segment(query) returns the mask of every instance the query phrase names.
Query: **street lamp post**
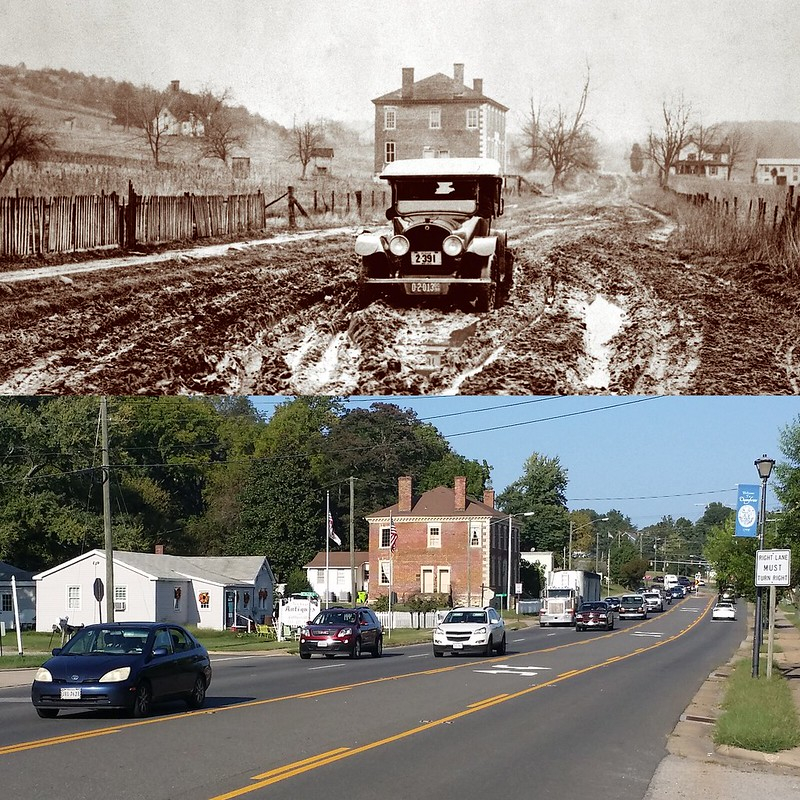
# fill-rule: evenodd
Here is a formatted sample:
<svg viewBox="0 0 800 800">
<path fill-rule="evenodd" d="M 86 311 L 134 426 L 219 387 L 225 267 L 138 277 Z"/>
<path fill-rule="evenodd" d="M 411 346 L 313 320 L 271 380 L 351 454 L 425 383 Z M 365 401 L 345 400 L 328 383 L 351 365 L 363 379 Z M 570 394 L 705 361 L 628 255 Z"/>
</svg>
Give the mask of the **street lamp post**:
<svg viewBox="0 0 800 800">
<path fill-rule="evenodd" d="M 512 560 L 512 522 L 513 514 L 509 514 L 508 523 L 508 552 L 507 577 L 506 611 L 510 611 L 511 568 Z M 526 512 L 521 512 L 518 516 L 532 516 L 536 512 L 530 511 Z"/>
<path fill-rule="evenodd" d="M 762 550 L 764 546 L 764 537 L 766 518 L 766 504 L 767 482 L 775 463 L 774 459 L 770 459 L 765 455 L 753 462 L 761 479 L 761 488 L 758 541 L 758 550 Z M 757 586 L 756 591 L 756 600 L 753 642 L 752 668 L 751 677 L 757 678 L 759 674 L 759 660 L 762 635 L 762 586 Z"/>
</svg>

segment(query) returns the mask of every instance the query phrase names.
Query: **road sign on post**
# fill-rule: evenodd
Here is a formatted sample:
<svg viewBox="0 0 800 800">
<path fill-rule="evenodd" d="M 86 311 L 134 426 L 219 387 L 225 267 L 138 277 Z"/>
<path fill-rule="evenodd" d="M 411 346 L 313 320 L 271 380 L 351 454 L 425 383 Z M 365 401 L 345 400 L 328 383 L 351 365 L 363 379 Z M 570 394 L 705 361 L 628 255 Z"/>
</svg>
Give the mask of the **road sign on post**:
<svg viewBox="0 0 800 800">
<path fill-rule="evenodd" d="M 787 549 L 758 550 L 756 554 L 755 586 L 789 586 L 791 570 L 791 551 Z"/>
</svg>

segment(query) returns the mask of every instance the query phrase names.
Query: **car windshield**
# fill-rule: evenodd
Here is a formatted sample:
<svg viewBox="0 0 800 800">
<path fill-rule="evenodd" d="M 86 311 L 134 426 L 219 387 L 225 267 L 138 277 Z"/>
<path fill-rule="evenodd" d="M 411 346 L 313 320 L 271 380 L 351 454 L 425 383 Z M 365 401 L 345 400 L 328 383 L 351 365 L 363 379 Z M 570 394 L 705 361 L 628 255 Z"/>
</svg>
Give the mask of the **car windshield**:
<svg viewBox="0 0 800 800">
<path fill-rule="evenodd" d="M 150 632 L 147 628 L 122 626 L 111 626 L 109 627 L 83 629 L 70 639 L 61 650 L 61 655 L 122 655 L 139 654 L 143 652 Z"/>
<path fill-rule="evenodd" d="M 627 595 L 623 596 L 621 602 L 624 603 L 628 603 L 637 604 L 641 603 L 642 599 L 641 595 Z"/>
<path fill-rule="evenodd" d="M 335 625 L 354 624 L 356 620 L 355 612 L 351 610 L 327 610 L 318 614 L 313 620 L 313 624 L 318 625 Z"/>
<path fill-rule="evenodd" d="M 426 211 L 453 212 L 471 214 L 477 209 L 477 182 L 473 179 L 444 179 L 432 177 L 397 181 L 395 191 L 397 213 L 402 214 Z"/>
<path fill-rule="evenodd" d="M 444 623 L 486 623 L 487 619 L 487 614 L 483 611 L 457 611 L 455 610 L 448 613 L 444 620 Z"/>
<path fill-rule="evenodd" d="M 581 604 L 580 611 L 585 611 L 606 610 L 607 606 L 604 602 L 590 602 Z"/>
</svg>

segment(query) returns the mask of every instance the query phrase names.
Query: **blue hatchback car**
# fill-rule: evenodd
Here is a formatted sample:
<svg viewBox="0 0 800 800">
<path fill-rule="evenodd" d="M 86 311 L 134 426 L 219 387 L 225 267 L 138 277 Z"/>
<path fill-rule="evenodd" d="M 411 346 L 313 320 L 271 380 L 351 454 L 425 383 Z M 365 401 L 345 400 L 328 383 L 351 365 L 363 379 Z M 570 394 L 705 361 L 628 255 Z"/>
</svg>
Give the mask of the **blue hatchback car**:
<svg viewBox="0 0 800 800">
<path fill-rule="evenodd" d="M 149 716 L 154 703 L 178 699 L 184 700 L 190 709 L 203 707 L 212 675 L 208 651 L 182 626 L 165 623 L 137 622 L 90 624 L 78 631 L 63 647 L 54 649 L 51 657 L 36 672 L 31 690 L 31 700 L 40 717 L 53 718 L 62 710 L 122 709 L 137 717 Z"/>
</svg>

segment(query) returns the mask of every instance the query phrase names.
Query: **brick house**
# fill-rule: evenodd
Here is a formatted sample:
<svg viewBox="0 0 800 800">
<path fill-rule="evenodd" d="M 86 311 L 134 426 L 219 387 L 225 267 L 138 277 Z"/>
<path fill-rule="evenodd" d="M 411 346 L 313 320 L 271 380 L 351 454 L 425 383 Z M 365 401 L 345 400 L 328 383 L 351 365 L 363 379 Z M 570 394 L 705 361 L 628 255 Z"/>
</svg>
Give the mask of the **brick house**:
<svg viewBox="0 0 800 800">
<path fill-rule="evenodd" d="M 418 81 L 414 81 L 414 68 L 402 68 L 402 87 L 372 100 L 375 107 L 375 143 L 374 170 L 378 175 L 387 163 L 400 159 L 427 157 L 487 157 L 496 159 L 505 169 L 506 163 L 506 106 L 484 95 L 482 79 L 474 79 L 472 89 L 464 85 L 464 64 L 455 64 L 453 77 L 438 73 Z"/>
<path fill-rule="evenodd" d="M 671 169 L 671 173 L 679 175 L 695 175 L 712 179 L 728 180 L 730 167 L 728 162 L 730 150 L 729 145 L 706 143 L 701 146 L 693 137 L 689 138 L 679 152 L 678 157 Z"/>
<path fill-rule="evenodd" d="M 412 477 L 403 476 L 398 478 L 398 502 L 366 517 L 369 524 L 369 597 L 370 603 L 391 590 L 401 603 L 414 595 L 439 593 L 449 595 L 453 604 L 489 604 L 497 594 L 505 593 L 508 579 L 508 516 L 494 508 L 494 490 L 485 490 L 482 501 L 466 496 L 466 477 L 455 477 L 453 488 L 440 486 L 416 496 L 412 492 Z M 519 528 L 512 522 L 511 535 L 512 593 L 519 574 Z M 390 556 L 390 514 L 397 533 L 397 544 L 394 554 Z"/>
</svg>

